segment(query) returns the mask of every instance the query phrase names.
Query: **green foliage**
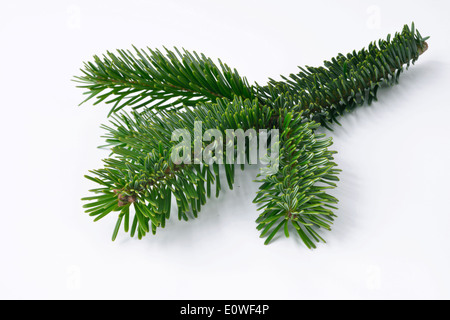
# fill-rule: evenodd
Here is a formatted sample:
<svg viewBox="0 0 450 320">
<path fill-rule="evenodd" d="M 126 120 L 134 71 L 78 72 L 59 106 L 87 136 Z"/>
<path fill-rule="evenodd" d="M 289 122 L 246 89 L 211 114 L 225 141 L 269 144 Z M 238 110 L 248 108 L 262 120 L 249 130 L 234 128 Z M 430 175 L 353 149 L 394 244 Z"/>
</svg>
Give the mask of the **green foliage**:
<svg viewBox="0 0 450 320">
<path fill-rule="evenodd" d="M 306 67 L 280 81 L 269 80 L 267 86 L 251 85 L 234 70 L 219 61 L 219 66 L 202 54 L 176 51 L 141 50 L 134 48 L 135 53 L 119 49 L 116 56 L 109 52 L 101 58 L 94 56 L 94 62 L 85 63 L 82 76 L 75 77 L 90 99 L 112 105 L 110 124 L 102 127 L 106 130 L 106 142 L 112 153 L 104 162 L 104 168 L 91 171 L 87 178 L 98 184 L 93 196 L 84 198 L 86 212 L 97 221 L 113 212 L 118 218 L 113 234 L 113 241 L 121 228 L 140 238 L 166 224 L 171 215 L 172 202 L 176 203 L 179 219 L 195 218 L 212 193 L 218 197 L 224 183 L 220 180 L 223 171 L 229 188 L 233 188 L 236 164 L 198 163 L 174 163 L 171 156 L 178 143 L 171 140 L 173 131 L 185 128 L 191 138 L 190 144 L 194 151 L 197 141 L 194 133 L 195 121 L 201 121 L 204 129 L 218 129 L 223 135 L 227 129 L 278 129 L 280 133 L 278 162 L 279 171 L 259 177 L 260 188 L 254 201 L 262 212 L 257 219 L 257 227 L 268 244 L 279 232 L 289 236 L 293 229 L 308 248 L 316 248 L 315 242 L 323 241 L 319 229 L 330 230 L 338 200 L 326 192 L 336 186 L 338 171 L 333 160 L 334 151 L 329 150 L 331 140 L 316 132 L 319 125 L 327 127 L 343 114 L 364 103 L 376 100 L 378 89 L 382 84 L 395 84 L 404 67 L 408 68 L 429 47 L 413 24 L 392 37 L 372 43 L 365 49 L 325 61 L 323 67 Z M 215 157 L 237 156 L 237 148 Z M 199 148 L 204 152 L 209 146 L 202 140 Z M 226 150 L 225 141 L 214 141 Z M 190 158 L 197 159 L 199 155 L 194 152 Z M 134 110 L 125 112 L 125 106 L 129 106 Z"/>
<path fill-rule="evenodd" d="M 311 238 L 316 241 L 323 240 L 313 227 L 329 229 L 335 215 L 331 209 L 338 209 L 332 205 L 338 202 L 336 198 L 326 193 L 327 189 L 336 187 L 337 175 L 339 171 L 333 161 L 334 152 L 327 149 L 332 144 L 331 138 L 325 139 L 325 134 L 314 134 L 313 130 L 317 128 L 318 124 L 304 121 L 301 113 L 294 114 L 287 110 L 283 110 L 283 116 L 279 118 L 280 125 L 283 129 L 280 140 L 281 148 L 279 155 L 280 168 L 277 173 L 264 178 L 254 202 L 260 204 L 263 211 L 257 220 L 259 229 L 262 237 L 268 234 L 265 244 L 269 243 L 280 229 L 284 230 L 285 236 L 289 237 L 289 225 L 293 226 L 303 242 L 310 248 L 316 248 Z"/>
<path fill-rule="evenodd" d="M 288 94 L 295 100 L 295 111 L 302 111 L 305 117 L 320 123 L 328 128 L 328 124 L 332 122 L 338 123 L 337 118 L 346 111 L 350 111 L 366 102 L 370 105 L 373 100 L 377 100 L 377 92 L 380 85 L 385 84 L 391 85 L 397 82 L 405 64 L 407 68 L 418 59 L 419 55 L 427 49 L 426 38 L 422 37 L 412 24 L 411 28 L 405 25 L 401 33 L 396 33 L 394 37 L 388 36 L 386 40 L 380 40 L 369 44 L 368 48 L 353 52 L 346 55 L 340 54 L 336 57 L 324 62 L 324 66 L 318 67 L 300 67 L 300 72 L 296 74 L 290 74 L 289 77 L 282 76 L 284 81 L 276 81 L 271 79 L 266 86 L 257 86 L 258 95 L 263 104 L 274 99 L 281 93 Z"/>
<path fill-rule="evenodd" d="M 227 98 L 232 99 L 235 95 L 250 99 L 254 98 L 254 89 L 250 86 L 245 78 L 240 77 L 237 71 L 232 69 L 219 60 L 220 68 L 209 58 L 202 54 L 192 53 L 185 50 L 181 52 L 175 48 L 175 52 L 167 49 L 165 54 L 158 50 L 140 50 L 134 47 L 135 54 L 128 50 L 117 50 L 117 55 L 109 52 L 101 58 L 94 55 L 94 62 L 85 63 L 82 76 L 75 77 L 76 81 L 83 84 L 77 87 L 85 89 L 88 97 L 83 103 L 96 96 L 95 105 L 103 101 L 107 104 L 113 104 L 110 114 L 117 112 L 126 106 L 131 106 L 135 109 L 143 108 L 161 110 L 171 108 L 179 108 L 183 106 L 194 106 L 200 102 L 214 101 L 218 98 Z"/>
<path fill-rule="evenodd" d="M 106 137 L 113 154 L 110 158 L 104 160 L 105 168 L 93 170 L 88 178 L 100 184 L 102 188 L 92 190 L 99 195 L 83 199 L 91 202 L 85 206 L 90 216 L 97 216 L 96 221 L 114 211 L 120 211 L 126 216 L 130 215 L 128 207 L 133 206 L 136 213 L 131 235 L 137 229 L 139 239 L 151 229 L 154 234 L 157 227 L 164 227 L 166 220 L 170 218 L 171 194 L 175 198 L 178 209 L 178 218 L 188 220 L 189 212 L 196 218 L 202 206 L 211 195 L 211 189 L 214 184 L 216 198 L 222 187 L 219 164 L 205 164 L 185 163 L 175 164 L 172 160 L 172 151 L 179 142 L 170 140 L 175 129 L 186 129 L 194 138 L 194 121 L 202 121 L 204 128 L 218 128 L 224 135 L 226 129 L 241 129 L 267 127 L 273 112 L 266 106 L 261 106 L 258 102 L 236 98 L 232 101 L 223 99 L 214 104 L 210 103 L 200 104 L 195 108 L 185 108 L 181 111 L 161 111 L 158 116 L 152 112 L 124 114 L 114 116 L 110 126 L 103 126 L 107 131 Z M 223 164 L 229 188 L 234 184 L 235 164 Z M 203 140 L 200 150 L 204 151 L 207 146 Z M 191 138 L 191 148 L 194 149 L 195 140 Z M 122 215 L 119 214 L 118 226 Z M 228 155 L 224 151 L 223 158 Z"/>
</svg>

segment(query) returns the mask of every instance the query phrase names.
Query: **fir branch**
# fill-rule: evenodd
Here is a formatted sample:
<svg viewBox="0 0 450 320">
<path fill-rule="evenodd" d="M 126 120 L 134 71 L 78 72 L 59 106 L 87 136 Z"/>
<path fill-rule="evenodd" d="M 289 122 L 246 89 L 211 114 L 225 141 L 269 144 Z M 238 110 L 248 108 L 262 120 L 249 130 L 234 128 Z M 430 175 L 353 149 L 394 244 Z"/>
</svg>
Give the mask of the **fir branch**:
<svg viewBox="0 0 450 320">
<path fill-rule="evenodd" d="M 117 50 L 117 55 L 109 52 L 101 58 L 94 55 L 94 62 L 84 63 L 83 76 L 76 76 L 75 81 L 83 84 L 77 87 L 85 89 L 88 97 L 83 103 L 95 97 L 97 100 L 94 105 L 104 101 L 108 104 L 113 104 L 109 115 L 120 110 L 126 106 L 130 106 L 134 109 L 142 108 L 162 110 L 172 108 L 176 109 L 185 106 L 192 106 L 202 102 L 213 102 L 218 98 L 226 98 L 231 99 L 235 96 L 252 99 L 254 95 L 254 88 L 234 70 L 219 60 L 219 66 L 203 54 L 191 53 L 186 50 L 180 52 L 176 47 L 174 51 L 166 49 L 165 54 L 158 50 L 141 50 L 134 47 L 135 54 L 128 50 Z"/>
<path fill-rule="evenodd" d="M 104 160 L 106 168 L 90 171 L 94 175 L 86 177 L 100 184 L 103 188 L 93 190 L 99 194 L 95 197 L 84 198 L 91 202 L 85 205 L 86 212 L 95 217 L 96 221 L 115 211 L 120 211 L 117 216 L 117 226 L 114 230 L 113 239 L 117 236 L 118 229 L 125 216 L 129 218 L 131 205 L 135 211 L 134 235 L 137 229 L 139 239 L 151 230 L 155 234 L 157 227 L 165 227 L 165 221 L 170 218 L 171 194 L 175 197 L 178 209 L 178 219 L 188 220 L 189 215 L 196 216 L 211 195 L 211 187 L 215 186 L 215 196 L 219 196 L 222 187 L 218 164 L 173 164 L 171 155 L 176 144 L 169 139 L 174 129 L 186 128 L 193 137 L 194 122 L 201 120 L 206 128 L 216 128 L 225 133 L 226 129 L 248 129 L 267 128 L 272 117 L 272 109 L 261 105 L 256 101 L 235 99 L 232 103 L 224 99 L 214 104 L 201 104 L 193 109 L 188 108 L 180 112 L 162 112 L 160 117 L 150 113 L 134 113 L 130 116 L 126 114 L 114 116 L 106 136 L 112 148 L 113 156 Z M 297 185 L 286 188 L 285 193 L 297 192 L 299 196 L 306 193 L 308 197 L 314 196 L 324 202 L 329 202 L 328 197 L 317 184 L 331 179 L 337 180 L 330 155 L 335 153 L 327 150 L 331 143 L 311 131 L 318 126 L 311 122 L 302 123 L 303 119 L 301 114 L 295 115 L 282 108 L 278 126 L 282 130 L 283 154 L 281 162 L 283 170 L 282 175 L 272 175 L 261 187 L 258 202 L 267 199 L 261 196 L 264 191 L 273 196 L 274 201 L 280 202 L 272 190 L 273 186 L 268 181 L 292 179 Z M 232 189 L 234 183 L 235 165 L 224 162 L 223 166 L 228 186 Z M 293 225 L 306 217 L 314 222 L 322 217 L 298 216 L 293 207 L 287 214 Z M 306 205 L 317 206 L 316 211 L 323 209 L 316 200 L 310 200 Z M 302 171 L 297 172 L 295 166 L 300 154 L 306 155 L 300 158 Z M 295 173 L 305 175 L 299 179 L 292 178 Z M 271 214 L 266 211 L 260 216 L 266 218 Z M 233 157 L 237 156 L 237 150 L 233 148 Z M 203 143 L 202 152 L 207 146 Z M 223 158 L 228 156 L 224 151 Z M 309 242 L 304 243 L 309 246 Z"/>
<path fill-rule="evenodd" d="M 202 205 L 206 204 L 206 198 L 211 196 L 212 184 L 216 189 L 216 197 L 220 195 L 221 185 L 218 164 L 173 164 L 172 153 L 176 143 L 171 140 L 172 132 L 176 129 L 186 128 L 193 137 L 194 121 L 201 121 L 206 128 L 216 128 L 225 133 L 225 129 L 239 129 L 267 127 L 272 112 L 269 108 L 259 105 L 257 101 L 237 99 L 231 102 L 225 99 L 218 100 L 216 104 L 200 104 L 195 109 L 186 108 L 181 112 L 161 112 L 160 117 L 151 112 L 115 115 L 111 121 L 111 125 L 103 128 L 108 129 L 107 141 L 112 147 L 113 156 L 104 160 L 105 168 L 91 171 L 87 178 L 101 185 L 101 188 L 92 190 L 97 196 L 83 199 L 91 202 L 84 206 L 91 216 L 96 216 L 95 222 L 114 211 L 119 211 L 118 222 L 122 220 L 122 215 L 130 215 L 129 207 L 133 206 L 137 217 L 134 225 L 140 239 L 150 230 L 155 233 L 157 227 L 164 227 L 166 220 L 170 217 L 171 195 L 175 197 L 178 208 L 178 218 L 188 220 L 189 213 L 196 217 Z M 228 184 L 231 189 L 234 182 L 235 164 L 224 164 Z M 202 152 L 207 147 L 203 143 Z"/>
<path fill-rule="evenodd" d="M 357 106 L 363 105 L 367 101 L 369 105 L 377 98 L 378 88 L 384 83 L 392 85 L 397 82 L 404 65 L 409 69 L 410 63 L 414 64 L 418 57 L 428 49 L 426 41 L 429 37 L 423 38 L 412 23 L 411 28 L 405 25 L 401 33 L 396 33 L 393 38 L 389 34 L 386 40 L 379 40 L 377 45 L 374 41 L 365 49 L 345 55 L 340 54 L 335 58 L 324 62 L 324 67 L 310 67 L 300 68 L 300 73 L 292 74 L 287 77 L 282 76 L 284 81 L 276 81 L 271 79 L 266 86 L 257 86 L 258 96 L 262 103 L 268 103 L 282 93 L 290 95 L 294 101 L 295 110 L 304 112 L 304 116 L 319 123 L 330 129 L 328 123 L 337 122 L 337 118 L 347 111 L 351 111 Z"/>
<path fill-rule="evenodd" d="M 285 109 L 283 116 L 279 118 L 280 126 L 284 128 L 280 141 L 281 149 L 279 157 L 280 169 L 277 173 L 264 178 L 253 203 L 258 203 L 263 211 L 257 220 L 258 228 L 261 232 L 261 237 L 268 235 L 265 244 L 269 243 L 277 233 L 284 232 L 285 236 L 289 238 L 289 225 L 293 226 L 300 238 L 308 248 L 316 248 L 314 241 L 325 240 L 317 233 L 316 228 L 329 229 L 335 215 L 331 209 L 338 209 L 333 205 L 339 202 L 336 198 L 326 193 L 327 189 L 336 187 L 334 181 L 338 181 L 336 165 L 333 161 L 334 151 L 328 150 L 332 143 L 331 138 L 326 139 L 324 134 L 318 135 L 313 132 L 319 125 L 313 122 L 304 122 L 301 114 L 293 114 Z"/>
<path fill-rule="evenodd" d="M 125 231 L 140 238 L 149 232 L 155 233 L 158 227 L 163 227 L 170 216 L 171 198 L 175 198 L 178 209 L 178 218 L 187 220 L 190 213 L 195 217 L 210 195 L 214 184 L 217 197 L 222 187 L 218 164 L 173 163 L 171 159 L 174 143 L 170 138 L 174 130 L 186 128 L 193 137 L 194 121 L 202 121 L 207 129 L 218 129 L 223 133 L 226 129 L 277 128 L 281 133 L 279 164 L 280 172 L 264 177 L 255 201 L 263 211 L 257 220 L 262 236 L 268 235 L 266 243 L 270 242 L 278 232 L 284 231 L 287 237 L 292 226 L 306 246 L 314 249 L 315 243 L 322 240 L 316 228 L 330 229 L 337 199 L 325 192 L 336 185 L 338 170 L 333 160 L 334 151 L 329 151 L 332 141 L 315 132 L 319 123 L 326 127 L 340 116 L 366 101 L 370 103 L 377 98 L 377 90 L 382 85 L 396 83 L 401 72 L 415 62 L 428 48 L 426 41 L 413 26 L 404 26 L 402 32 L 370 45 L 361 51 L 337 56 L 318 68 L 306 67 L 280 81 L 270 80 L 267 86 L 251 86 L 235 71 L 220 62 L 220 68 L 203 55 L 167 51 L 165 55 L 158 51 L 136 50 L 137 58 L 130 51 L 118 50 L 119 57 L 109 53 L 101 59 L 95 56 L 95 62 L 85 64 L 84 76 L 78 78 L 89 95 L 88 100 L 96 96 L 96 104 L 103 101 L 114 104 L 110 113 L 115 113 L 109 126 L 103 126 L 107 131 L 106 140 L 112 151 L 112 156 L 104 160 L 105 168 L 91 171 L 89 179 L 99 184 L 98 188 L 91 190 L 96 196 L 87 197 L 86 212 L 98 220 L 113 212 L 117 211 L 117 223 L 113 233 L 114 240 L 123 222 Z M 227 164 L 223 166 L 229 188 L 234 186 L 235 164 Z M 144 112 L 116 113 L 127 105 L 135 109 L 143 108 Z M 131 212 L 130 207 L 134 208 L 134 216 L 130 227 Z M 205 151 L 205 143 L 200 146 Z"/>
</svg>

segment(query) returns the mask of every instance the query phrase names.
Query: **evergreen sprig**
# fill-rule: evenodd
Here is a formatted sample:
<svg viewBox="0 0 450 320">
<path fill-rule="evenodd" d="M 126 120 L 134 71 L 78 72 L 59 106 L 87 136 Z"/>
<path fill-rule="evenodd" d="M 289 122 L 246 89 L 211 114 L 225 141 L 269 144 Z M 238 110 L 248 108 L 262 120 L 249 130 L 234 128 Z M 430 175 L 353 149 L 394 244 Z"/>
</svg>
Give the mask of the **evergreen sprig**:
<svg viewBox="0 0 450 320">
<path fill-rule="evenodd" d="M 178 218 L 188 220 L 189 212 L 195 217 L 211 195 L 211 189 L 214 184 L 217 197 L 222 187 L 220 177 L 219 164 L 173 163 L 172 152 L 175 146 L 171 140 L 172 134 L 176 129 L 186 129 L 194 138 L 194 122 L 201 119 L 203 125 L 208 128 L 216 128 L 225 133 L 225 129 L 239 129 L 266 126 L 271 118 L 271 109 L 259 105 L 257 101 L 237 99 L 231 102 L 225 99 L 218 100 L 216 104 L 201 104 L 192 109 L 186 108 L 184 112 L 162 111 L 159 117 L 152 112 L 114 115 L 110 126 L 104 128 L 109 131 L 106 136 L 114 156 L 104 160 L 105 168 L 91 171 L 94 176 L 86 176 L 104 187 L 93 191 L 99 194 L 95 197 L 84 198 L 92 202 L 85 205 L 90 215 L 96 216 L 96 221 L 112 211 L 120 211 L 118 225 L 120 226 L 122 213 L 129 220 L 129 207 L 133 206 L 136 212 L 131 235 L 133 236 L 137 228 L 139 239 L 151 229 L 154 234 L 157 227 L 164 227 L 166 219 L 170 218 L 171 194 L 175 197 L 178 209 Z M 233 188 L 235 168 L 235 164 L 225 164 L 224 168 L 229 187 Z M 236 117 L 241 117 L 245 114 L 248 121 L 243 123 L 235 121 Z M 206 143 L 202 141 L 201 150 L 205 151 Z M 196 141 L 192 139 L 192 150 Z M 128 231 L 128 223 L 124 229 Z M 115 231 L 113 238 L 117 235 Z"/>
<path fill-rule="evenodd" d="M 324 61 L 324 66 L 318 67 L 300 67 L 300 73 L 282 76 L 283 81 L 270 80 L 266 86 L 257 86 L 258 96 L 263 103 L 275 99 L 281 92 L 290 95 L 295 101 L 295 111 L 303 111 L 305 117 L 320 123 L 329 129 L 329 123 L 338 122 L 337 118 L 345 113 L 366 102 L 370 105 L 373 100 L 377 101 L 377 92 L 379 87 L 384 84 L 392 85 L 397 82 L 404 66 L 408 69 L 428 47 L 426 41 L 429 37 L 422 37 L 412 24 L 411 28 L 405 25 L 401 33 L 395 33 L 394 37 L 388 36 L 386 40 L 370 43 L 368 47 L 345 55 L 341 54 L 329 61 Z"/>
<path fill-rule="evenodd" d="M 340 170 L 336 169 L 337 164 L 333 162 L 334 151 L 327 150 L 332 143 L 331 138 L 325 139 L 325 134 L 315 134 L 314 130 L 319 126 L 314 122 L 305 122 L 301 113 L 294 114 L 284 109 L 284 116 L 279 118 L 279 126 L 283 128 L 280 141 L 281 149 L 279 155 L 280 170 L 275 174 L 264 177 L 254 202 L 262 205 L 258 208 L 264 210 L 257 220 L 258 224 L 258 230 L 262 230 L 261 237 L 269 234 L 264 244 L 270 242 L 280 229 L 284 230 L 284 234 L 289 238 L 289 225 L 293 226 L 303 242 L 310 248 L 316 247 L 311 238 L 316 241 L 323 240 L 313 227 L 329 229 L 335 215 L 331 209 L 337 209 L 333 204 L 339 202 L 336 198 L 326 193 L 326 190 L 336 187 L 337 175 Z"/>
<path fill-rule="evenodd" d="M 182 51 L 141 50 L 134 48 L 135 53 L 119 49 L 115 55 L 109 52 L 101 58 L 94 56 L 94 62 L 85 63 L 82 76 L 76 77 L 90 100 L 95 97 L 97 104 L 103 101 L 111 105 L 109 126 L 104 126 L 107 145 L 111 150 L 111 156 L 104 160 L 104 168 L 92 171 L 86 177 L 99 185 L 92 196 L 84 198 L 86 211 L 96 221 L 113 212 L 117 214 L 117 223 L 113 233 L 114 240 L 120 228 L 141 238 L 150 232 L 155 233 L 158 227 L 164 227 L 170 217 L 172 202 L 176 203 L 179 220 L 195 217 L 215 189 L 215 196 L 219 196 L 222 187 L 221 172 L 224 173 L 229 188 L 233 188 L 236 163 L 173 162 L 172 154 L 179 151 L 176 141 L 171 141 L 172 133 L 181 129 L 187 130 L 192 150 L 200 146 L 200 155 L 211 146 L 204 141 L 197 142 L 194 131 L 196 121 L 200 121 L 205 129 L 217 129 L 224 135 L 228 129 L 241 130 L 279 129 L 279 152 L 276 161 L 278 170 L 258 177 L 260 188 L 254 200 L 262 211 L 256 221 L 262 237 L 267 236 L 265 243 L 270 243 L 279 232 L 289 236 L 293 229 L 308 248 L 316 248 L 315 242 L 324 241 L 318 229 L 330 230 L 338 200 L 327 192 L 336 186 L 339 170 L 333 159 L 334 151 L 328 150 L 333 141 L 315 130 L 321 125 L 327 127 L 345 113 L 366 102 L 376 100 L 378 87 L 397 83 L 400 73 L 428 49 L 427 38 L 422 37 L 412 24 L 392 37 L 372 43 L 365 49 L 345 55 L 340 54 L 319 68 L 307 67 L 278 81 L 270 79 L 267 85 L 249 85 L 246 79 L 220 61 L 218 65 L 204 55 Z M 215 140 L 214 144 L 227 152 L 214 155 L 216 160 L 231 156 L 235 159 L 239 156 L 237 148 L 227 149 L 227 141 Z M 191 160 L 199 158 L 195 152 L 190 155 Z M 130 106 L 133 111 L 125 111 L 125 106 Z M 274 142 L 276 137 L 268 135 Z"/>
<path fill-rule="evenodd" d="M 85 89 L 88 96 L 82 103 L 96 97 L 97 101 L 93 105 L 104 102 L 112 105 L 110 114 L 117 112 L 126 106 L 131 106 L 135 109 L 143 108 L 160 110 L 185 106 L 194 106 L 200 102 L 214 101 L 218 98 L 227 98 L 231 99 L 235 96 L 252 99 L 254 95 L 254 88 L 234 70 L 219 60 L 219 66 L 203 54 L 191 53 L 186 50 L 179 51 L 176 47 L 174 51 L 165 48 L 165 54 L 159 50 L 141 50 L 134 47 L 135 54 L 128 50 L 117 50 L 117 55 L 108 51 L 102 58 L 94 55 L 94 62 L 85 63 L 82 76 L 75 77 L 76 81 L 83 84 L 77 87 Z"/>
</svg>

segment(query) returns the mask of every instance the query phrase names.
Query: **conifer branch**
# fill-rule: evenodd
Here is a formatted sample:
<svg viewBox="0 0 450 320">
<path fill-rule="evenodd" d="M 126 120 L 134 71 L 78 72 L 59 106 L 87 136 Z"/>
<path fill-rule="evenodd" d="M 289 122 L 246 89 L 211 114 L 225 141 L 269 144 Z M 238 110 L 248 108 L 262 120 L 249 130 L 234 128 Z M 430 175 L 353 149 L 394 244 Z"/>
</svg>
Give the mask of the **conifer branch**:
<svg viewBox="0 0 450 320">
<path fill-rule="evenodd" d="M 92 171 L 88 178 L 100 184 L 103 188 L 92 190 L 99 194 L 95 197 L 84 198 L 91 203 L 84 205 L 90 215 L 97 216 L 96 221 L 113 211 L 120 211 L 125 215 L 130 215 L 129 207 L 133 206 L 137 216 L 134 230 L 140 239 L 150 230 L 155 233 L 157 227 L 164 227 L 165 221 L 170 215 L 171 197 L 173 193 L 178 207 L 178 218 L 188 220 L 189 211 L 195 217 L 206 202 L 206 198 L 211 196 L 211 188 L 214 184 L 217 198 L 222 187 L 217 163 L 209 164 L 173 164 L 173 149 L 176 147 L 171 139 L 172 133 L 177 129 L 186 129 L 194 137 L 194 122 L 201 120 L 205 128 L 217 128 L 223 132 L 227 129 L 241 129 L 257 127 L 266 127 L 271 117 L 271 110 L 259 105 L 257 101 L 237 99 L 231 102 L 225 99 L 218 100 L 216 104 L 202 104 L 193 109 L 185 108 L 183 112 L 163 111 L 157 117 L 153 112 L 125 114 L 114 116 L 109 127 L 104 127 L 108 132 L 106 137 L 114 156 L 104 160 L 105 168 Z M 235 164 L 224 164 L 228 184 L 231 189 L 234 182 Z M 244 114 L 247 121 L 234 121 Z M 206 146 L 204 142 L 201 147 L 203 152 Z"/>
<path fill-rule="evenodd" d="M 283 123 L 280 123 L 280 127 L 284 127 L 280 143 L 282 147 L 279 157 L 280 169 L 277 173 L 264 178 L 254 201 L 262 206 L 258 208 L 263 211 L 257 220 L 258 230 L 262 230 L 261 237 L 268 235 L 265 244 L 269 243 L 282 227 L 285 237 L 289 237 L 289 227 L 293 226 L 300 238 L 308 248 L 316 248 L 314 241 L 323 240 L 315 229 L 322 228 L 329 229 L 335 215 L 331 209 L 338 209 L 333 205 L 339 202 L 336 198 L 326 193 L 326 190 L 336 187 L 335 181 L 339 180 L 337 175 L 340 170 L 336 169 L 337 164 L 333 162 L 334 151 L 328 150 L 332 143 L 331 138 L 325 139 L 325 135 L 314 134 L 314 130 L 319 125 L 313 122 L 304 122 L 301 114 L 293 114 L 284 109 Z"/>
<path fill-rule="evenodd" d="M 284 81 L 276 81 L 271 79 L 266 87 L 257 85 L 258 95 L 262 103 L 267 103 L 283 93 L 291 96 L 295 105 L 295 110 L 304 112 L 304 116 L 320 123 L 330 129 L 328 124 L 334 122 L 338 123 L 337 118 L 345 113 L 366 102 L 370 105 L 373 100 L 377 100 L 377 92 L 379 87 L 385 83 L 391 85 L 397 82 L 405 64 L 408 69 L 410 64 L 414 64 L 418 57 L 428 49 L 426 41 L 429 37 L 423 38 L 412 23 L 411 28 L 405 25 L 401 33 L 396 33 L 393 38 L 389 34 L 386 40 L 370 43 L 367 49 L 363 49 L 358 52 L 354 51 L 346 55 L 340 54 L 329 61 L 324 61 L 324 67 L 299 67 L 301 71 L 296 74 L 291 74 L 287 77 L 282 76 Z"/>
<path fill-rule="evenodd" d="M 110 126 L 105 126 L 107 146 L 111 147 L 112 155 L 104 161 L 104 168 L 93 170 L 87 178 L 100 185 L 91 191 L 96 195 L 84 198 L 86 211 L 97 221 L 113 212 L 117 212 L 117 223 L 113 233 L 114 240 L 122 225 L 125 231 L 140 238 L 164 225 L 170 216 L 172 197 L 176 201 L 179 219 L 188 220 L 190 214 L 195 217 L 211 195 L 213 186 L 218 197 L 222 187 L 219 164 L 193 163 L 174 163 L 172 156 L 177 147 L 171 136 L 175 130 L 186 129 L 193 138 L 195 122 L 200 120 L 206 129 L 218 129 L 222 134 L 228 129 L 279 129 L 281 138 L 278 160 L 279 170 L 259 178 L 261 185 L 254 201 L 262 212 L 257 220 L 259 230 L 268 244 L 281 231 L 288 237 L 292 227 L 308 248 L 315 248 L 315 242 L 323 241 L 317 229 L 329 229 L 335 215 L 337 199 L 327 193 L 328 189 L 336 187 L 339 172 L 333 160 L 334 151 L 330 151 L 331 140 L 315 132 L 319 124 L 329 128 L 330 123 L 337 122 L 338 117 L 360 105 L 377 99 L 377 91 L 380 85 L 397 83 L 400 73 L 429 48 L 426 39 L 413 26 L 404 26 L 402 32 L 370 44 L 367 49 L 339 56 L 323 63 L 324 67 L 306 67 L 280 81 L 269 80 L 266 86 L 250 85 L 238 73 L 220 62 L 220 68 L 202 54 L 166 50 L 165 55 L 157 50 L 118 51 L 118 56 L 109 52 L 101 59 L 96 56 L 93 62 L 86 63 L 82 76 L 76 78 L 88 95 L 87 100 L 96 98 L 94 105 L 103 101 L 112 105 Z M 234 184 L 235 164 L 222 165 L 229 188 Z M 144 111 L 127 113 L 121 110 L 127 106 Z M 201 152 L 208 147 L 201 141 Z M 199 155 L 193 152 L 190 158 L 195 159 Z M 223 141 L 218 146 L 227 148 Z M 191 144 L 195 150 L 195 138 Z"/>
<path fill-rule="evenodd" d="M 176 109 L 185 106 L 192 106 L 202 102 L 213 102 L 218 98 L 226 98 L 231 99 L 235 96 L 251 99 L 254 97 L 254 88 L 249 85 L 247 80 L 219 60 L 220 67 L 203 54 L 191 53 L 186 50 L 180 51 L 175 48 L 175 52 L 167 49 L 165 54 L 158 50 L 141 50 L 134 47 L 135 54 L 128 50 L 117 50 L 117 55 L 109 52 L 101 58 L 94 55 L 94 62 L 85 63 L 82 76 L 76 76 L 75 80 L 83 85 L 77 86 L 84 89 L 88 97 L 83 103 L 95 97 L 97 100 L 94 104 L 102 102 L 113 105 L 110 111 L 110 115 L 127 106 L 137 109 L 141 108 L 162 110 L 172 108 Z"/>
</svg>

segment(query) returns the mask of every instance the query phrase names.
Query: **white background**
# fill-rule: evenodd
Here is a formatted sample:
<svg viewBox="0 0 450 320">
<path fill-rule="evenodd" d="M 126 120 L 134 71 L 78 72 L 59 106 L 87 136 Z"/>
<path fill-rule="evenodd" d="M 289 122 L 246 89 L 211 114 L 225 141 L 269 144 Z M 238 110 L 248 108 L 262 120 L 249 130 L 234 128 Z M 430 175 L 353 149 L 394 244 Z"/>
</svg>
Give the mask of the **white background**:
<svg viewBox="0 0 450 320">
<path fill-rule="evenodd" d="M 8 299 L 450 299 L 450 170 L 450 110 L 449 99 L 450 88 L 449 1 L 178 1 L 48 1 L 1 1 L 0 9 L 1 174 L 0 269 L 0 298 Z M 110 239 L 115 220 L 112 215 L 96 223 L 83 211 L 81 199 L 94 184 L 82 177 L 90 170 L 101 167 L 107 151 L 96 149 L 102 142 L 100 125 L 107 122 L 108 106 L 77 105 L 84 97 L 71 79 L 93 55 L 118 48 L 175 46 L 198 51 L 235 67 L 252 82 L 264 84 L 267 78 L 298 71 L 297 66 L 318 65 L 340 52 L 344 53 L 367 46 L 369 42 L 400 30 L 413 21 L 423 35 L 430 35 L 429 50 L 400 79 L 399 85 L 379 91 L 379 102 L 346 115 L 333 133 L 337 162 L 343 171 L 338 188 L 333 192 L 340 200 L 337 220 L 332 231 L 322 233 L 328 243 L 311 252 L 295 237 L 279 239 L 265 247 L 254 222 L 258 214 L 252 200 L 258 185 L 253 182 L 255 170 L 238 173 L 235 191 L 224 190 L 219 199 L 211 199 L 196 221 L 182 222 L 173 219 L 166 228 L 139 241 L 122 232 L 114 244 Z"/>
</svg>

